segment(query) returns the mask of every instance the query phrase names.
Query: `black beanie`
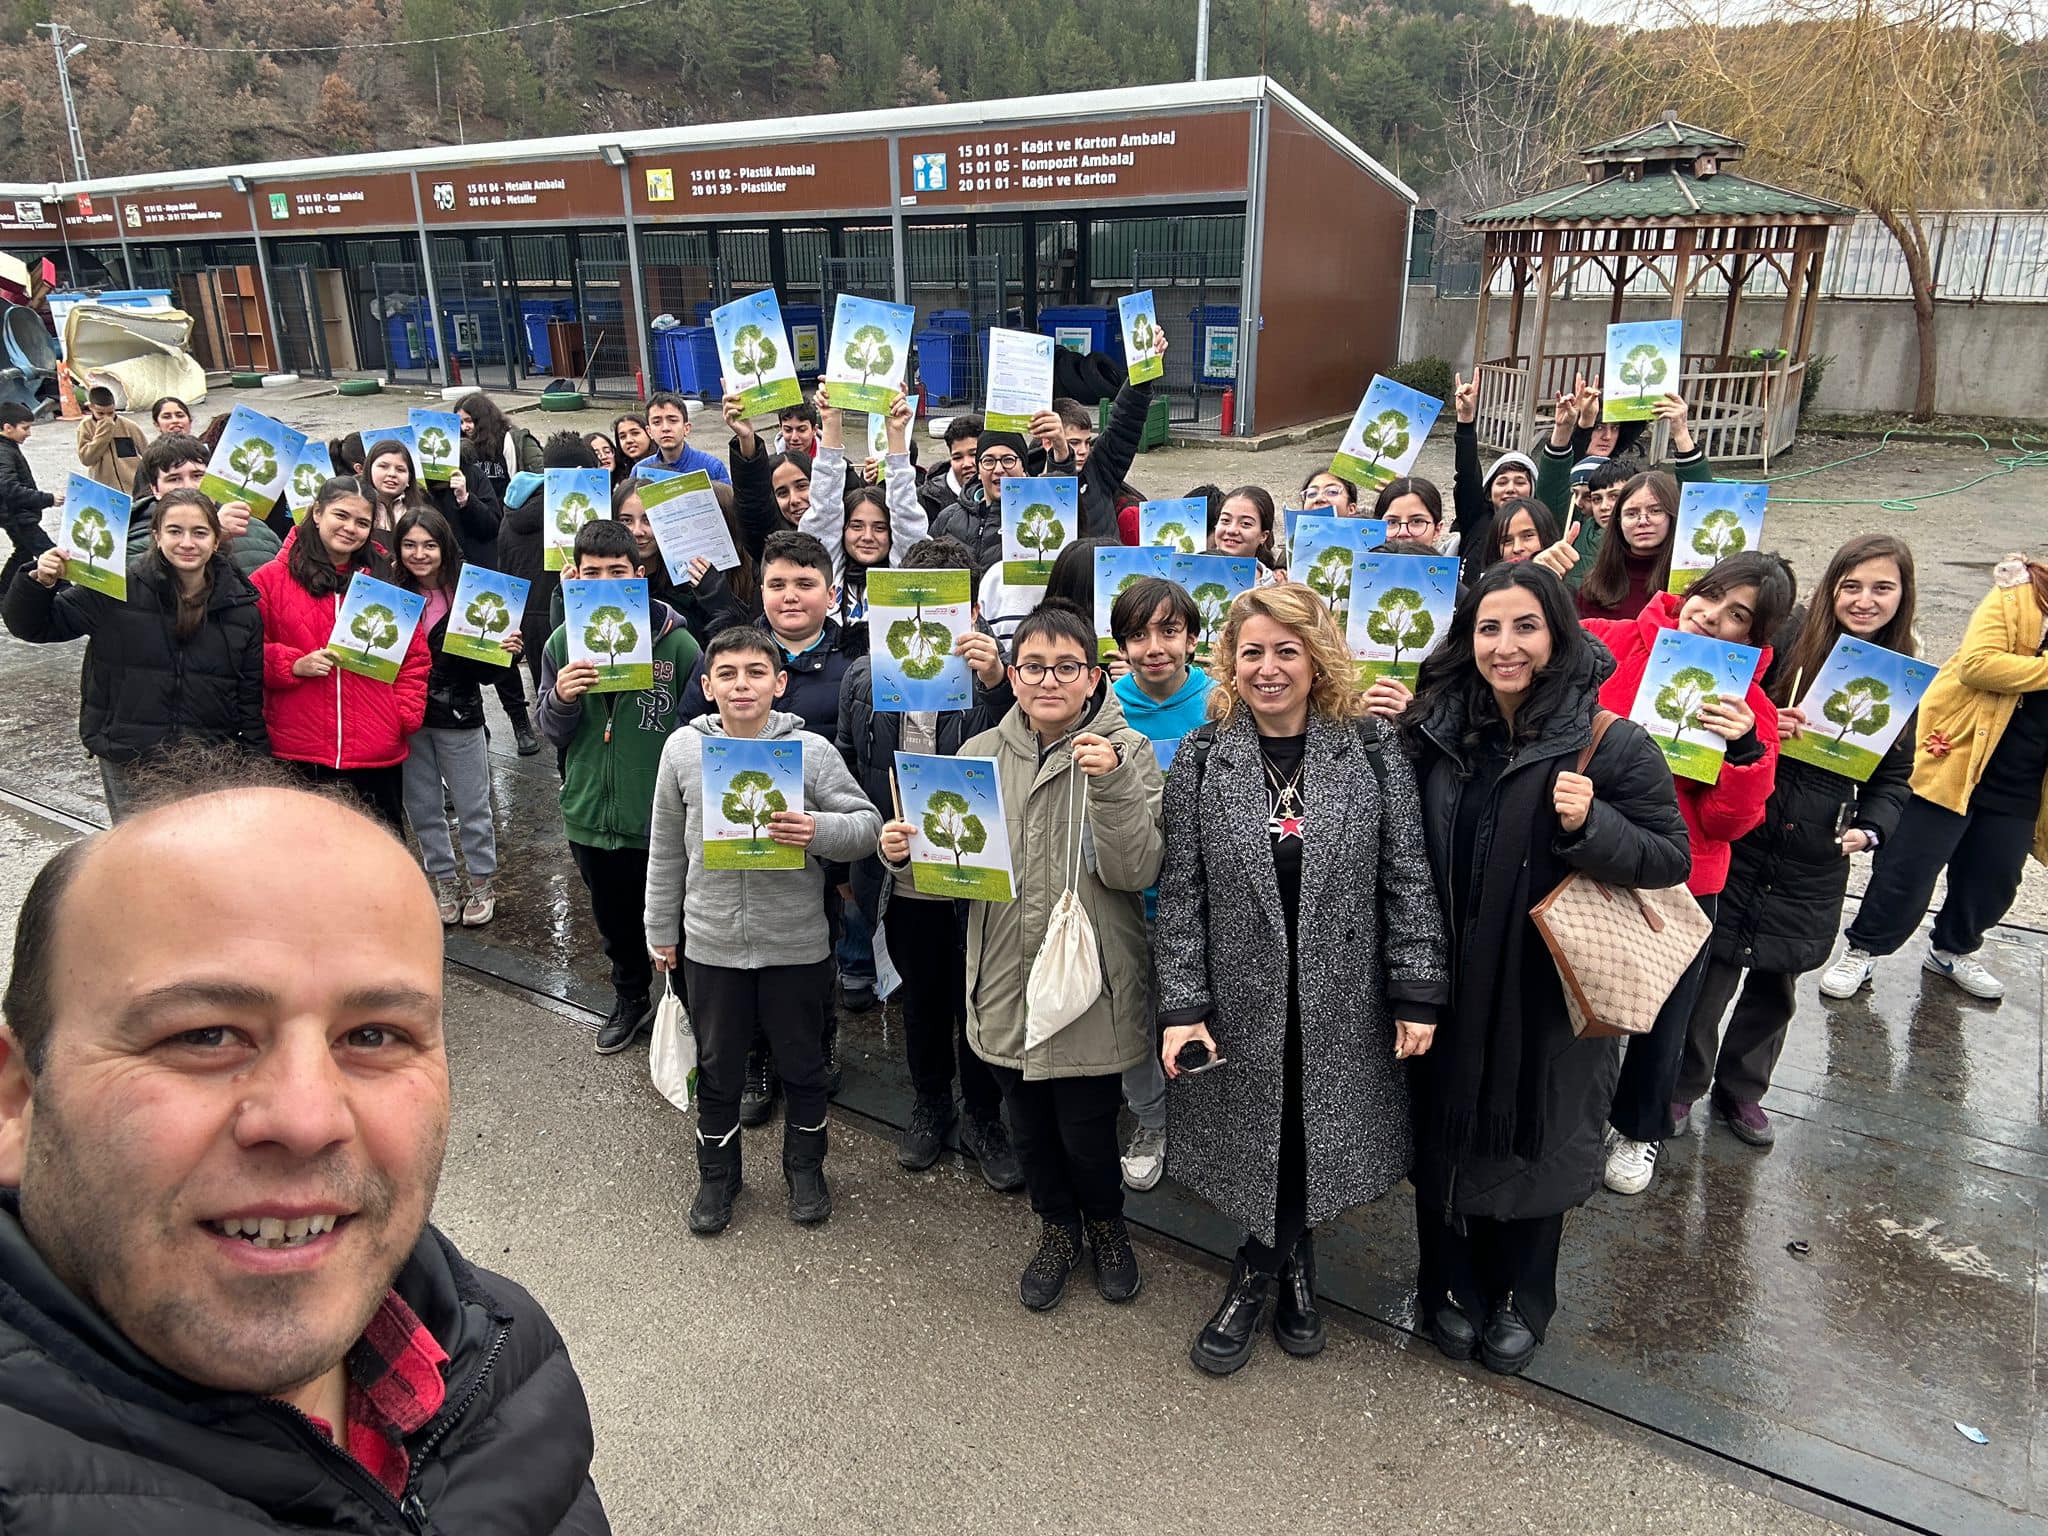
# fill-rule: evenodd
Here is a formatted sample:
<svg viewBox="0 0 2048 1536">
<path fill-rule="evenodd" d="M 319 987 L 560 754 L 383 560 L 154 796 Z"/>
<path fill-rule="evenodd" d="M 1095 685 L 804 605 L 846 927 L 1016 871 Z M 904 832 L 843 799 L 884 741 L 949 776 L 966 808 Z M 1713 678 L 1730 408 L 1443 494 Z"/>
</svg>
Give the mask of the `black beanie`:
<svg viewBox="0 0 2048 1536">
<path fill-rule="evenodd" d="M 1016 432 L 984 430 L 979 437 L 977 447 L 977 460 L 993 446 L 1001 445 L 1011 448 L 1021 461 L 1028 456 L 1029 446 L 1024 436 Z"/>
</svg>

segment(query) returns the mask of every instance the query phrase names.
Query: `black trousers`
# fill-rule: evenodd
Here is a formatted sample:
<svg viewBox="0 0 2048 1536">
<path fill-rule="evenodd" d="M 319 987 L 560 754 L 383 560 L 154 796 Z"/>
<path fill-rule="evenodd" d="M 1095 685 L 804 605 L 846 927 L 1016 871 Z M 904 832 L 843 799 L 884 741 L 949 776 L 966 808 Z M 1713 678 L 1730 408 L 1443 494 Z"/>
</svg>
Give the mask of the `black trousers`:
<svg viewBox="0 0 2048 1536">
<path fill-rule="evenodd" d="M 1710 956 L 1711 944 L 1705 945 L 1665 1002 L 1649 1034 L 1630 1037 L 1610 1111 L 1610 1124 L 1623 1136 L 1642 1142 L 1660 1142 L 1671 1135 L 1670 1105 L 1674 1100 L 1693 1008 Z M 1718 905 L 1718 895 L 1696 898 L 1711 924 Z"/>
<path fill-rule="evenodd" d="M 1303 1097 L 1302 1043 L 1297 990 L 1290 985 L 1283 1056 L 1283 1100 L 1278 1156 L 1275 1238 L 1270 1247 L 1248 1234 L 1243 1251 L 1254 1269 L 1266 1275 L 1276 1275 L 1307 1231 L 1307 1162 Z"/>
<path fill-rule="evenodd" d="M 1751 968 L 1746 972 L 1732 961 L 1710 960 L 1694 1006 L 1673 1102 L 1696 1102 L 1711 1086 L 1721 1097 L 1751 1103 L 1760 1101 L 1769 1088 L 1774 1067 L 1781 1054 L 1796 1007 L 1796 974 Z M 1722 1019 L 1740 987 L 1740 997 L 1723 1031 Z"/>
<path fill-rule="evenodd" d="M 530 723 L 525 686 L 520 676 L 517 664 L 499 669 L 495 687 L 500 701 L 510 721 L 516 726 L 522 723 Z"/>
<path fill-rule="evenodd" d="M 390 827 L 401 840 L 407 836 L 408 823 L 404 807 L 402 763 L 380 768 L 335 769 L 322 764 L 280 759 L 296 775 L 315 787 L 346 786 L 361 800 L 367 810 Z"/>
<path fill-rule="evenodd" d="M 699 1048 L 698 1133 L 706 1140 L 723 1139 L 737 1127 L 749 1047 L 757 1029 L 770 1041 L 785 1094 L 785 1121 L 791 1127 L 810 1130 L 826 1123 L 827 1085 L 823 1050 L 816 1023 L 821 999 L 829 995 L 834 973 L 833 961 L 747 970 L 701 964 L 684 957 L 683 971 L 687 1000 Z"/>
<path fill-rule="evenodd" d="M 882 918 L 890 955 L 900 975 L 906 1060 L 915 1091 L 920 1099 L 951 1101 L 956 1071 L 962 1099 L 971 1118 L 984 1119 L 999 1114 L 1001 1094 L 987 1064 L 974 1055 L 966 1039 L 965 950 L 955 904 L 948 900 L 912 899 L 893 892 Z"/>
<path fill-rule="evenodd" d="M 13 548 L 0 568 L 0 594 L 4 594 L 22 567 L 35 565 L 42 554 L 55 547 L 55 543 L 39 523 L 24 521 L 22 525 L 5 530 Z"/>
<path fill-rule="evenodd" d="M 991 1063 L 987 1067 L 1001 1090 L 1014 1146 L 1022 1166 L 1033 1209 L 1042 1219 L 1078 1228 L 1083 1220 L 1109 1220 L 1122 1215 L 1123 1189 L 1116 1121 L 1122 1105 L 1120 1074 L 1026 1081 L 1020 1072 Z"/>
<path fill-rule="evenodd" d="M 1910 799 L 1891 838 L 1881 843 L 1860 909 L 1845 934 L 1849 945 L 1876 956 L 1893 954 L 1910 938 L 1930 903 L 1938 875 L 1947 868 L 1947 894 L 1933 925 L 1932 946 L 1951 954 L 1972 954 L 1981 947 L 1985 933 L 2006 915 L 2016 894 L 2035 833 L 2033 817 L 1979 812 L 1954 813 L 1916 795 Z"/>
<path fill-rule="evenodd" d="M 601 849 L 571 841 L 568 846 L 590 896 L 593 918 L 601 937 L 603 951 L 610 963 L 614 990 L 624 997 L 645 999 L 651 994 L 653 965 L 647 951 L 644 918 L 648 853 L 644 848 Z"/>
<path fill-rule="evenodd" d="M 1462 1218 L 1447 1222 L 1440 1202 L 1426 1201 L 1417 1194 L 1417 1226 L 1420 1255 L 1418 1294 L 1425 1317 L 1448 1296 L 1476 1327 L 1482 1327 L 1491 1307 L 1511 1294 L 1518 1312 L 1540 1341 L 1557 1309 L 1556 1274 L 1565 1214 L 1523 1219 Z"/>
</svg>

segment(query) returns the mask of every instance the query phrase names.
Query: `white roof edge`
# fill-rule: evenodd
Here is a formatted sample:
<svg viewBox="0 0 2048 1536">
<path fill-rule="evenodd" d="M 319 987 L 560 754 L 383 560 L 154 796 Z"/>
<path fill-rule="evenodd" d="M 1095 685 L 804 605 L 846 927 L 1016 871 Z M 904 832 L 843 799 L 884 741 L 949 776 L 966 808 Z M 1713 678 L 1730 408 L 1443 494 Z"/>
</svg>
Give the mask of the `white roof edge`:
<svg viewBox="0 0 2048 1536">
<path fill-rule="evenodd" d="M 429 169 L 444 166 L 596 156 L 601 146 L 616 144 L 633 153 L 930 132 L 994 121 L 1022 123 L 1253 104 L 1268 86 L 1337 146 L 1411 199 L 1414 194 L 1276 85 L 1258 76 L 962 103 L 466 144 L 202 168 L 53 183 L 0 184 L 0 196 L 45 197 L 147 192 L 226 185 L 231 174 L 262 181 Z"/>
<path fill-rule="evenodd" d="M 1270 94 L 1304 122 L 1333 149 L 1352 161 L 1412 205 L 1419 205 L 1419 195 L 1396 175 L 1350 140 L 1332 125 L 1276 81 L 1267 78 L 1262 81 Z"/>
</svg>

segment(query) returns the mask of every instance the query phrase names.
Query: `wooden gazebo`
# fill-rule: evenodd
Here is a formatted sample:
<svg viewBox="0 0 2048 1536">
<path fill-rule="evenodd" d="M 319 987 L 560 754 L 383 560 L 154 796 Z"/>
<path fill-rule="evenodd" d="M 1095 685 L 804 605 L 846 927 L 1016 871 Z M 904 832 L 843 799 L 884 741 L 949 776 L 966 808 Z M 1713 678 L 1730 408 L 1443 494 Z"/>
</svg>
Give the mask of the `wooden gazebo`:
<svg viewBox="0 0 2048 1536">
<path fill-rule="evenodd" d="M 1852 207 L 1730 173 L 1725 167 L 1743 155 L 1742 142 L 1680 121 L 1668 111 L 1661 120 L 1619 138 L 1581 150 L 1586 180 L 1471 215 L 1464 222 L 1485 234 L 1477 317 L 1478 427 L 1482 442 L 1497 450 L 1529 448 L 1556 395 L 1570 387 L 1575 373 L 1597 374 L 1602 367 L 1601 335 L 1580 336 L 1572 349 L 1552 343 L 1553 299 L 1597 273 L 1610 295 L 1608 323 L 1651 316 L 1622 310 L 1628 285 L 1647 275 L 1656 282 L 1662 312 L 1680 318 L 1708 272 L 1720 272 L 1727 287 L 1717 350 L 1688 328 L 1679 389 L 1688 402 L 1694 432 L 1715 462 L 1767 462 L 1794 439 L 1829 231 L 1854 219 Z M 1767 269 L 1780 277 L 1785 292 L 1775 359 L 1734 351 L 1745 284 Z M 1492 290 L 1504 269 L 1511 279 L 1505 351 L 1487 347 Z M 1535 310 L 1525 349 L 1525 311 L 1532 292 Z M 1648 452 L 1662 452 L 1661 427 Z"/>
</svg>

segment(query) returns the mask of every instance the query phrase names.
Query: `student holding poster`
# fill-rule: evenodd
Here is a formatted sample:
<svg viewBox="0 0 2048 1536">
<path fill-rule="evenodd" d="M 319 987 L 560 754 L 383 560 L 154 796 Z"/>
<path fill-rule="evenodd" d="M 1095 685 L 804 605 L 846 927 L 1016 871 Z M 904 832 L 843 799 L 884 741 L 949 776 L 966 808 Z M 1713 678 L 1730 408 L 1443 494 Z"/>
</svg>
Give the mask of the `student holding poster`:
<svg viewBox="0 0 2048 1536">
<path fill-rule="evenodd" d="M 1681 348 L 1682 322 L 1677 319 L 1617 323 L 1607 326 L 1602 420 L 1609 423 L 1652 420 L 1657 414 L 1657 403 L 1667 391 L 1678 390 L 1682 368 Z"/>
<path fill-rule="evenodd" d="M 1734 553 L 1760 548 L 1768 491 L 1762 482 L 1723 481 L 1682 484 L 1668 585 L 1669 591 L 1681 593 L 1703 572 Z"/>
<path fill-rule="evenodd" d="M 424 633 L 414 627 L 393 682 L 381 682 L 341 667 L 330 645 L 345 593 L 359 574 L 376 579 L 390 575 L 388 558 L 372 539 L 372 508 L 357 480 L 339 477 L 325 483 L 288 549 L 254 575 L 265 632 L 265 716 L 274 754 L 315 784 L 346 783 L 402 838 L 406 833 L 402 772 L 408 741 L 424 722 L 430 658 Z"/>
<path fill-rule="evenodd" d="M 1017 703 L 996 728 L 963 743 L 962 755 L 996 759 L 1017 897 L 1008 903 L 973 902 L 969 916 L 967 987 L 969 1043 L 998 1079 L 1041 1233 L 1037 1250 L 1020 1277 L 1020 1299 L 1033 1311 L 1057 1305 L 1086 1242 L 1103 1298 L 1120 1303 L 1136 1296 L 1141 1280 L 1125 1227 L 1117 1132 L 1122 1074 L 1153 1048 L 1149 1003 L 1150 961 L 1141 893 L 1157 879 L 1161 852 L 1159 817 L 1161 778 L 1149 741 L 1128 726 L 1095 661 L 1091 625 L 1071 609 L 1051 603 L 1026 617 L 1015 630 L 1009 678 Z M 1099 994 L 1077 1013 L 1052 1018 L 1027 1005 L 1028 981 L 1062 892 L 1071 890 L 1087 917 L 1103 981 Z M 907 848 L 900 829 L 886 857 L 899 864 Z"/>
<path fill-rule="evenodd" d="M 1163 374 L 1164 333 L 1158 322 L 1153 291 L 1147 290 L 1118 298 L 1120 322 L 1123 334 L 1128 381 L 1132 383 L 1146 383 L 1158 380 Z"/>
<path fill-rule="evenodd" d="M 1054 392 L 1054 338 L 1037 334 L 996 328 L 989 332 L 984 423 L 991 431 L 1029 432 L 1035 419 L 1051 411 Z"/>
<path fill-rule="evenodd" d="M 711 311 L 710 319 L 727 389 L 738 392 L 744 416 L 761 418 L 803 404 L 795 360 L 774 289 L 757 291 Z"/>
<path fill-rule="evenodd" d="M 866 613 L 868 573 L 891 563 L 894 550 L 907 550 L 926 536 L 929 517 L 919 497 L 909 454 L 909 436 L 914 424 L 914 403 L 901 392 L 893 400 L 885 420 L 884 488 L 864 485 L 848 495 L 843 413 L 831 404 L 829 385 L 820 385 L 817 397 L 821 420 L 809 504 L 797 526 L 818 539 L 832 557 L 836 598 L 834 616 L 856 648 L 866 639 L 854 630 Z"/>
<path fill-rule="evenodd" d="M 1634 621 L 1582 620 L 1583 626 L 1615 656 L 1615 671 L 1600 688 L 1600 706 L 1626 718 L 1635 712 L 1660 641 L 1675 632 L 1753 658 L 1752 676 L 1741 691 L 1715 692 L 1711 671 L 1702 690 L 1681 673 L 1656 688 L 1648 706 L 1659 723 L 1652 737 L 1670 758 L 1670 737 L 1711 736 L 1718 750 L 1718 773 L 1711 783 L 1680 775 L 1674 782 L 1692 853 L 1687 887 L 1711 919 L 1729 871 L 1732 843 L 1760 824 L 1774 786 L 1779 752 L 1778 712 L 1760 684 L 1773 656 L 1769 641 L 1791 609 L 1795 586 L 1790 568 L 1775 555 L 1749 551 L 1722 562 L 1696 581 L 1686 595 L 1655 596 Z M 1619 1194 L 1640 1194 L 1652 1181 L 1659 1151 L 1685 1106 L 1675 1100 L 1677 1077 L 1692 1009 L 1710 953 L 1704 948 L 1658 1015 L 1650 1034 L 1631 1037 L 1609 1117 L 1617 1135 L 1603 1170 L 1607 1187 Z"/>
<path fill-rule="evenodd" d="M 608 477 L 602 469 L 549 468 L 544 471 L 544 508 L 543 539 L 545 570 L 560 572 L 570 563 L 577 534 L 583 525 L 603 515 L 611 500 Z"/>
<path fill-rule="evenodd" d="M 1408 474 L 1421 451 L 1422 444 L 1445 403 L 1379 375 L 1374 375 L 1331 464 L 1333 473 L 1356 486 L 1376 488 Z"/>
<path fill-rule="evenodd" d="M 1970 620 L 1960 648 L 1942 668 L 1920 705 L 1910 797 L 1892 836 L 1881 845 L 1859 913 L 1845 932 L 1846 951 L 1821 979 L 1824 996 L 1849 998 L 1869 980 L 1875 959 L 1895 952 L 1913 935 L 1945 870 L 1948 888 L 1921 965 L 1977 999 L 1996 1003 L 2004 994 L 2004 982 L 1975 957 L 1988 930 L 2003 918 L 2018 891 L 2027 855 L 2048 863 L 2048 622 L 2048 564 L 2014 554 L 1993 568 L 1993 587 Z"/>
<path fill-rule="evenodd" d="M 836 298 L 829 350 L 823 375 L 840 409 L 886 413 L 894 396 L 903 388 L 916 312 L 913 307 L 841 293 Z"/>
<path fill-rule="evenodd" d="M 828 1151 L 826 1067 L 818 1024 L 829 998 L 834 966 L 824 903 L 825 864 L 858 860 L 874 850 L 881 820 L 830 742 L 804 730 L 799 719 L 774 708 L 785 678 L 783 654 L 768 631 L 733 627 L 714 637 L 704 656 L 705 687 L 716 709 L 669 736 L 656 772 L 645 885 L 644 941 L 659 971 L 680 972 L 700 1050 L 696 1147 L 700 1183 L 687 1217 L 691 1232 L 710 1236 L 726 1229 L 743 1182 L 740 1102 L 752 1039 L 759 1030 L 769 1040 L 786 1099 L 781 1155 L 791 1221 L 805 1225 L 824 1222 L 832 1211 L 823 1165 Z M 744 821 L 766 841 L 796 855 L 794 868 L 721 868 L 709 838 L 715 821 Z M 750 765 L 714 779 L 704 757 L 722 741 L 796 751 L 789 778 Z M 707 783 L 723 785 L 716 819 L 707 803 Z"/>
<path fill-rule="evenodd" d="M 443 924 L 479 928 L 494 917 L 497 857 L 482 686 L 495 683 L 524 647 L 515 621 L 525 595 L 475 583 L 472 576 L 496 576 L 466 564 L 444 517 L 430 509 L 406 515 L 396 530 L 401 585 L 424 600 L 421 621 L 431 654 L 426 715 L 410 742 L 402 779 L 406 805 Z M 444 807 L 444 796 L 454 809 L 469 888 L 465 898 Z M 483 644 L 464 646 L 460 626 L 466 626 Z M 504 657 L 502 662 L 477 658 L 484 645 Z"/>
<path fill-rule="evenodd" d="M 1848 776 L 1835 763 L 1809 761 L 1800 749 L 1850 732 L 1827 718 L 1836 683 L 1856 681 L 1861 672 L 1834 673 L 1831 663 L 1845 641 L 1903 662 L 1914 651 L 1914 566 L 1909 546 L 1891 535 L 1867 534 L 1850 540 L 1835 553 L 1805 610 L 1795 613 L 1774 641 L 1775 658 L 1764 687 L 1779 709 L 1780 760 L 1763 822 L 1733 845 L 1729 875 L 1717 911 L 1710 958 L 1692 1015 L 1674 1102 L 1688 1108 L 1674 1117 L 1685 1124 L 1696 1101 L 1711 1091 L 1711 1113 L 1750 1146 L 1770 1146 L 1775 1132 L 1761 1105 L 1793 1017 L 1798 978 L 1827 961 L 1840 920 L 1854 854 L 1872 852 L 1890 841 L 1908 797 L 1915 736 L 1911 718 L 1916 701 L 1902 697 L 1886 706 L 1895 739 L 1860 775 Z"/>
<path fill-rule="evenodd" d="M 49 549 L 11 584 L 0 603 L 0 617 L 11 634 L 35 644 L 87 637 L 78 733 L 99 767 L 109 814 L 117 822 L 127 814 L 135 793 L 135 770 L 178 741 L 233 742 L 267 757 L 270 746 L 263 713 L 263 627 L 255 590 L 222 552 L 220 525 L 211 500 L 189 488 L 156 499 L 151 509 L 151 552 L 128 567 L 126 601 L 66 581 L 67 549 Z"/>
<path fill-rule="evenodd" d="M 305 446 L 306 436 L 246 406 L 237 405 L 210 459 L 199 487 L 218 503 L 245 502 L 258 520 L 266 518 L 284 490 L 287 472 Z"/>
</svg>

